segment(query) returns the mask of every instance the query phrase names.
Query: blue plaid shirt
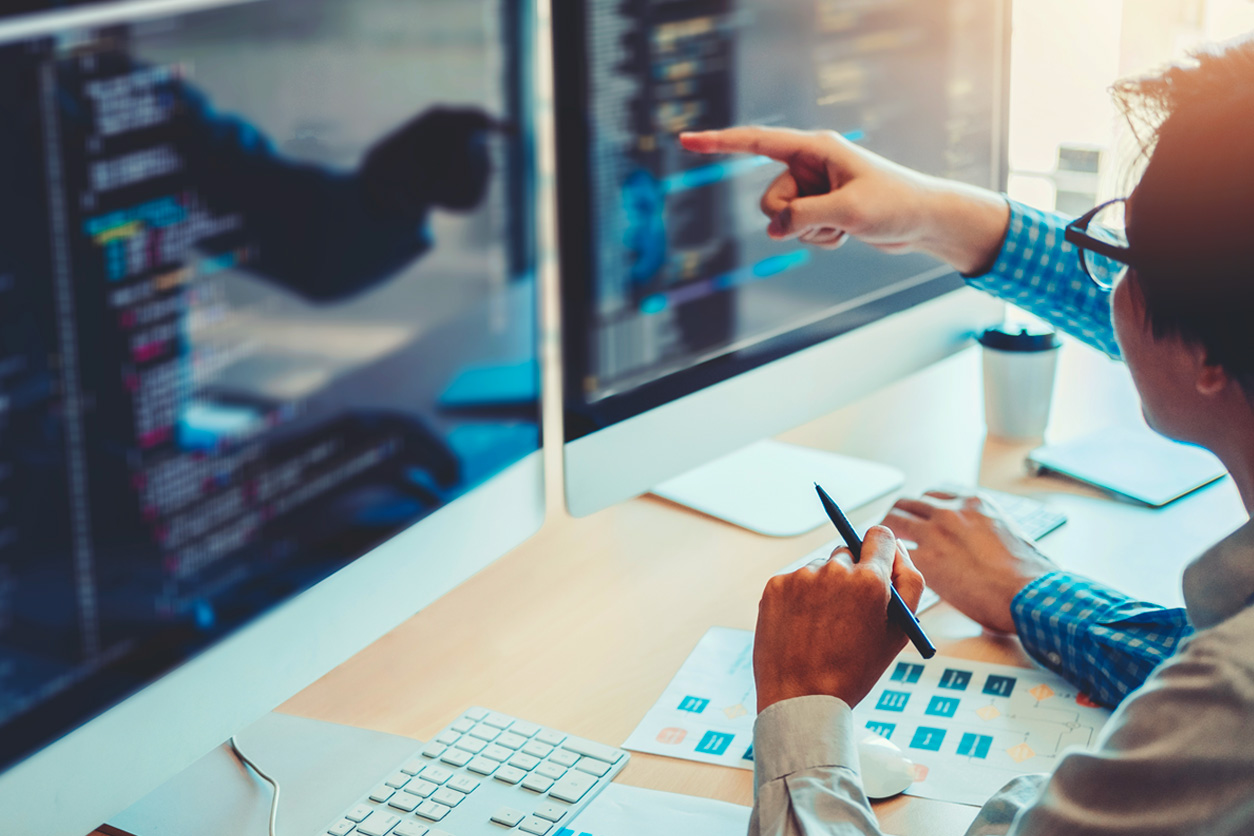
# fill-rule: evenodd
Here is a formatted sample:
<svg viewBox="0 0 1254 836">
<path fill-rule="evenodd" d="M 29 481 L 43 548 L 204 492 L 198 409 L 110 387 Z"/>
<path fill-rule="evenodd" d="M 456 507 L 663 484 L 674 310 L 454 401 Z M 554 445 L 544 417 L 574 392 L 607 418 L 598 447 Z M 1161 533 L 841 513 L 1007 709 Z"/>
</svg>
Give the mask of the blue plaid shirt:
<svg viewBox="0 0 1254 836">
<path fill-rule="evenodd" d="M 984 275 L 967 277 L 968 283 L 1048 321 L 1058 329 L 1115 358 L 1120 356 L 1110 316 L 1110 291 L 1100 288 L 1088 278 L 1081 265 L 1078 249 L 1064 239 L 1065 226 L 1070 219 L 1058 214 L 1039 211 L 1010 200 L 1010 222 L 1002 248 L 991 270 Z"/>
<path fill-rule="evenodd" d="M 1170 657 L 1193 629 L 1183 608 L 1169 609 L 1134 600 L 1079 576 L 1058 571 L 1030 583 L 1012 601 L 1012 615 L 1023 646 L 1036 660 L 1081 687 L 1093 700 L 1112 707 L 1141 685 L 1156 666 Z M 1080 264 L 1078 250 L 1063 239 L 1067 218 L 1055 213 L 1045 213 L 1010 201 L 1010 221 L 1003 247 L 989 273 L 968 278 L 968 283 L 1043 318 L 1059 329 L 1114 357 L 1120 357 L 1110 317 L 1109 291 L 1101 289 L 1088 278 Z"/>
</svg>

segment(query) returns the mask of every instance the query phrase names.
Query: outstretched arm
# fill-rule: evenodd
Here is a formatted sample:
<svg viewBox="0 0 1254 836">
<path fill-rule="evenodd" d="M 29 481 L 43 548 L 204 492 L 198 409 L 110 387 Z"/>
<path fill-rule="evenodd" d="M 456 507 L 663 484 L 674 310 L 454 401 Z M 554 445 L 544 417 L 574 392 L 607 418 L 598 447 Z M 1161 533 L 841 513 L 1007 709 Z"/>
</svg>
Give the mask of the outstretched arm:
<svg viewBox="0 0 1254 836">
<path fill-rule="evenodd" d="M 680 135 L 684 148 L 701 153 L 750 153 L 766 156 L 788 166 L 762 196 L 761 209 L 770 220 L 766 233 L 776 240 L 796 239 L 824 248 L 837 248 L 851 236 L 889 253 L 923 252 L 950 264 L 975 286 L 1024 308 L 1114 357 L 1119 353 L 1110 322 L 1108 292 L 1096 287 L 1083 273 L 1075 249 L 1064 241 L 1062 217 L 1033 211 L 986 189 L 926 175 L 893 163 L 831 131 L 807 132 L 776 128 L 747 127 Z"/>
</svg>

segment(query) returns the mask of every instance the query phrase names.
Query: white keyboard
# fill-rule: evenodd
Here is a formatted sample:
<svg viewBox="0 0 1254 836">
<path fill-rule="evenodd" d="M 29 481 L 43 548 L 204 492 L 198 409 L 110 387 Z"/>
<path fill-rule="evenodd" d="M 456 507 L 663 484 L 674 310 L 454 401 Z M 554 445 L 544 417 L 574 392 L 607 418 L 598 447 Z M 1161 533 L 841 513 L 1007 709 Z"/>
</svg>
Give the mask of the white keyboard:
<svg viewBox="0 0 1254 836">
<path fill-rule="evenodd" d="M 510 831 L 537 836 L 554 836 L 620 772 L 630 758 L 626 751 L 579 738 L 476 706 L 466 711 L 413 756 L 381 779 L 378 785 L 317 836 L 501 836 Z"/>
<path fill-rule="evenodd" d="M 1066 515 L 1044 503 L 1028 497 L 980 488 L 980 493 L 993 501 L 1021 530 L 1024 535 L 1032 540 L 1038 540 L 1063 525 L 1067 520 Z"/>
</svg>

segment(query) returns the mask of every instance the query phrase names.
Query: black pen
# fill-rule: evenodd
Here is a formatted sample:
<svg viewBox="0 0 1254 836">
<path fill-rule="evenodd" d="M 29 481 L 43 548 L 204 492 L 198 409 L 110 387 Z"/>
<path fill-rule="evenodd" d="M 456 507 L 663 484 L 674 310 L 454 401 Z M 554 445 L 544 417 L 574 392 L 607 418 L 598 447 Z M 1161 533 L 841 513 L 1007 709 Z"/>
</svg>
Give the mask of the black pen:
<svg viewBox="0 0 1254 836">
<path fill-rule="evenodd" d="M 889 613 L 898 623 L 924 659 L 930 659 L 935 655 L 936 649 L 921 627 L 918 621 L 895 588 L 890 583 L 891 599 L 889 605 Z M 862 541 L 842 511 L 821 486 L 815 483 L 816 490 L 826 512 L 851 552 L 854 564 L 860 561 Z"/>
</svg>

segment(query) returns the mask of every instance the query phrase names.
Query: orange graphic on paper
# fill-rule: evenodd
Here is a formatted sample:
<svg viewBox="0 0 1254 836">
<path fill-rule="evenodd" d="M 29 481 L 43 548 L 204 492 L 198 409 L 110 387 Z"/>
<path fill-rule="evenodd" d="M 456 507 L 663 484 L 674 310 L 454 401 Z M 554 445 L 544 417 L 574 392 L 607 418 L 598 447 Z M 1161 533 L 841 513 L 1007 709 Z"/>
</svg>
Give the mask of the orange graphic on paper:
<svg viewBox="0 0 1254 836">
<path fill-rule="evenodd" d="M 1021 763 L 1035 756 L 1035 751 L 1025 743 L 1020 743 L 1006 751 L 1016 763 Z"/>
<path fill-rule="evenodd" d="M 730 721 L 749 714 L 743 703 L 722 709 Z"/>
<path fill-rule="evenodd" d="M 990 721 L 1001 715 L 1000 712 L 994 705 L 988 705 L 979 709 L 975 712 L 980 718 L 986 721 Z"/>
<path fill-rule="evenodd" d="M 1043 701 L 1055 695 L 1055 691 L 1046 684 L 1041 684 L 1029 690 L 1029 693 L 1039 701 Z"/>
<path fill-rule="evenodd" d="M 1088 695 L 1081 693 L 1076 698 L 1076 703 L 1081 706 L 1092 708 L 1099 708 L 1103 706 L 1091 699 Z"/>
<path fill-rule="evenodd" d="M 910 766 L 912 773 L 914 782 L 917 783 L 925 781 L 929 773 L 929 769 L 926 765 L 918 763 L 914 763 Z"/>
<path fill-rule="evenodd" d="M 682 743 L 685 739 L 688 733 L 685 729 L 674 727 L 668 727 L 661 730 L 656 737 L 657 742 L 664 744 L 668 744 L 673 745 Z"/>
</svg>

